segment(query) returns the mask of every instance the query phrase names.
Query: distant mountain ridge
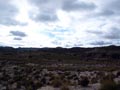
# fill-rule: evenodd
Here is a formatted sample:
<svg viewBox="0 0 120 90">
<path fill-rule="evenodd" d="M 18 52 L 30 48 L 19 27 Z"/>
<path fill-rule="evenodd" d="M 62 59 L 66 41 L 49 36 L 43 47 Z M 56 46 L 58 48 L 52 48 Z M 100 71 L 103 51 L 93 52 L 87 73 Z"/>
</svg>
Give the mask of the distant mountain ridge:
<svg viewBox="0 0 120 90">
<path fill-rule="evenodd" d="M 15 60 L 42 60 L 44 59 L 49 60 L 54 60 L 52 59 L 57 60 L 119 60 L 120 58 L 120 46 L 116 46 L 113 45 L 109 46 L 102 47 L 86 48 L 77 47 L 69 48 L 64 48 L 60 47 L 54 48 L 21 48 L 5 47 L 0 47 L 0 60 L 6 59 Z"/>
</svg>

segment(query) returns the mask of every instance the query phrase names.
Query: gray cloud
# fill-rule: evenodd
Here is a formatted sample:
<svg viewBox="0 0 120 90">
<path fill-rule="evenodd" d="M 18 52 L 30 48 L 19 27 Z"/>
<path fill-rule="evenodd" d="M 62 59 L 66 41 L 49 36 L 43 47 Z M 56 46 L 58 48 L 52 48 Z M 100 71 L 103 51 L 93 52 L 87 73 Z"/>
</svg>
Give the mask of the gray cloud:
<svg viewBox="0 0 120 90">
<path fill-rule="evenodd" d="M 102 0 L 99 0 L 95 2 L 96 7 L 97 6 L 96 10 L 90 13 L 87 13 L 86 18 L 91 19 L 97 19 L 95 20 L 103 18 L 101 19 L 104 20 L 102 19 L 107 20 L 113 19 L 112 20 L 117 17 L 120 18 L 120 9 L 119 11 L 120 7 L 120 0 L 106 0 L 103 2 L 100 1 Z"/>
<path fill-rule="evenodd" d="M 35 12 L 37 12 L 36 15 L 33 11 L 32 14 L 30 11 L 30 15 L 29 15 L 31 19 L 36 20 L 34 21 L 47 22 L 53 22 L 58 20 L 57 14 L 56 13 L 56 9 L 59 9 L 56 7 L 56 3 L 55 2 L 57 1 L 53 0 L 30 0 L 30 2 L 32 5 L 37 7 L 38 9 L 39 10 Z"/>
<path fill-rule="evenodd" d="M 96 14 L 99 16 L 114 16 L 112 15 L 116 16 L 119 16 L 120 14 L 120 9 L 119 11 L 120 7 L 120 0 L 110 0 L 112 1 L 106 0 L 103 6 L 101 6 L 102 9 L 100 13 Z"/>
<path fill-rule="evenodd" d="M 93 45 L 108 45 L 112 44 L 112 42 L 102 41 L 95 41 L 88 44 Z"/>
<path fill-rule="evenodd" d="M 23 39 L 19 37 L 15 37 L 14 40 L 18 40 L 19 41 Z"/>
<path fill-rule="evenodd" d="M 103 30 L 99 31 L 94 31 L 96 30 L 92 31 L 94 30 L 88 30 L 87 33 L 90 34 L 94 34 L 100 38 L 112 40 L 114 39 L 115 40 L 120 39 L 120 29 L 116 27 L 112 27 L 108 30 L 105 31 L 107 32 L 103 32 Z"/>
<path fill-rule="evenodd" d="M 30 13 L 30 18 L 36 21 L 45 22 L 50 22 L 57 21 L 58 19 L 58 17 L 56 13 L 57 13 L 57 10 L 70 11 L 81 11 L 79 10 L 83 11 L 94 10 L 96 7 L 97 6 L 93 3 L 89 3 L 76 0 L 56 0 L 58 1 L 54 0 L 29 0 L 31 4 L 32 5 L 38 8 L 38 11 L 36 11 L 37 13 L 34 12 Z"/>
<path fill-rule="evenodd" d="M 0 0 L 0 24 L 5 25 L 9 25 L 7 26 L 12 25 L 22 25 L 22 24 L 14 19 L 18 12 L 18 10 L 15 6 L 11 4 L 11 0 Z"/>
<path fill-rule="evenodd" d="M 29 0 L 31 4 L 39 5 L 46 4 L 52 1 L 53 0 Z"/>
<path fill-rule="evenodd" d="M 20 44 L 14 44 L 14 46 L 21 47 L 25 46 L 24 45 Z"/>
<path fill-rule="evenodd" d="M 61 45 L 62 44 L 61 41 L 55 40 L 51 42 L 56 45 Z"/>
<path fill-rule="evenodd" d="M 103 16 L 105 17 L 108 16 L 106 17 L 111 16 L 115 15 L 115 12 L 111 10 L 103 10 L 99 12 L 96 14 L 97 18 L 99 16 Z"/>
<path fill-rule="evenodd" d="M 78 0 L 65 0 L 63 4 L 63 5 L 62 9 L 66 11 L 72 11 L 85 10 L 93 10 L 97 7 L 96 6 L 94 3 L 90 3 L 82 2 L 83 1 L 79 2 Z"/>
<path fill-rule="evenodd" d="M 29 17 L 36 21 L 47 22 L 57 21 L 58 19 L 57 15 L 55 14 L 57 13 L 46 11 L 44 11 L 40 13 L 34 16 L 35 15 L 32 15 Z"/>
<path fill-rule="evenodd" d="M 103 32 L 98 30 L 88 30 L 85 32 L 92 34 L 100 35 L 104 33 Z"/>
<path fill-rule="evenodd" d="M 107 39 L 120 39 L 120 29 L 115 27 L 112 27 L 109 31 L 103 34 L 102 36 Z"/>
<path fill-rule="evenodd" d="M 110 3 L 105 7 L 107 8 L 108 7 L 113 10 L 120 14 L 120 0 L 112 0 L 111 3 Z"/>
<path fill-rule="evenodd" d="M 27 23 L 22 23 L 13 19 L 8 17 L 9 18 L 5 18 L 3 19 L 5 20 L 1 19 L 0 23 L 1 25 L 12 26 L 10 25 L 14 26 L 18 25 L 23 26 L 27 25 Z"/>
<path fill-rule="evenodd" d="M 89 19 L 96 19 L 97 21 L 97 19 L 102 17 L 104 20 L 109 19 L 118 15 L 115 13 L 115 11 L 104 8 L 103 8 L 100 10 L 95 11 L 90 14 L 89 13 L 85 16 Z"/>
<path fill-rule="evenodd" d="M 42 13 L 39 17 L 38 15 L 37 20 L 44 21 L 57 21 L 58 19 L 56 14 L 52 14 L 47 12 L 48 13 Z"/>
<path fill-rule="evenodd" d="M 83 44 L 79 43 L 77 43 L 72 46 L 77 47 L 83 46 Z"/>
<path fill-rule="evenodd" d="M 14 35 L 12 36 L 22 37 L 26 37 L 27 36 L 24 32 L 18 31 L 10 31 L 10 34 Z"/>
</svg>

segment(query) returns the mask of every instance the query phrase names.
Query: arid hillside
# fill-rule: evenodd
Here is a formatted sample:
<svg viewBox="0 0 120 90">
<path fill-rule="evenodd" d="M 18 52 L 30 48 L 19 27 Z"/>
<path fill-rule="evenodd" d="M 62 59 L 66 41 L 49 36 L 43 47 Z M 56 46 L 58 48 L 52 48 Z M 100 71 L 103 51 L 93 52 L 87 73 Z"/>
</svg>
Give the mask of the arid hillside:
<svg viewBox="0 0 120 90">
<path fill-rule="evenodd" d="M 23 63 L 34 63 L 42 65 L 47 65 L 47 67 L 51 67 L 55 66 L 56 63 L 58 67 L 63 66 L 61 67 L 65 66 L 67 68 L 86 68 L 93 69 L 100 67 L 111 67 L 112 69 L 115 68 L 119 68 L 120 64 L 120 47 L 118 46 L 106 46 L 108 47 L 104 47 L 88 48 L 81 48 L 77 47 L 71 48 L 63 48 L 59 47 L 55 48 L 20 48 L 4 47 L 0 47 L 0 60 L 4 60 L 16 62 L 18 63 L 18 62 L 22 64 Z"/>
<path fill-rule="evenodd" d="M 0 57 L 1 61 L 3 59 L 10 59 L 23 60 L 21 59 L 39 60 L 43 59 L 56 60 L 60 61 L 65 60 L 63 61 L 70 60 L 78 60 L 76 61 L 85 60 L 109 60 L 113 61 L 118 60 L 120 59 L 120 47 L 118 46 L 107 46 L 109 47 L 104 47 L 88 48 L 81 48 L 77 47 L 71 48 L 60 48 L 62 47 L 54 48 L 20 48 L 4 47 L 0 47 Z"/>
</svg>

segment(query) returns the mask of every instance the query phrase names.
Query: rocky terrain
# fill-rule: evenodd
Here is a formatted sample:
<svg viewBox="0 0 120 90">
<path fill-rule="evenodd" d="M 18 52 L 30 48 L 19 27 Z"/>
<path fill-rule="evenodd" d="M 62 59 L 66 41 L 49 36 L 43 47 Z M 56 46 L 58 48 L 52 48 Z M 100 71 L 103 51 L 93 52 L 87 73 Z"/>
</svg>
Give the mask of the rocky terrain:
<svg viewBox="0 0 120 90">
<path fill-rule="evenodd" d="M 20 48 L 4 47 L 0 47 L 0 90 L 120 90 L 120 47 L 118 46 L 109 46 L 107 47 L 87 48 L 81 48 L 77 47 L 71 48 L 63 48 L 59 47 L 55 48 Z"/>
<path fill-rule="evenodd" d="M 9 61 L 1 61 L 0 64 L 0 90 L 103 90 L 101 89 L 100 89 L 103 83 L 106 79 L 110 84 L 112 80 L 112 84 L 114 85 L 114 81 L 115 82 L 118 89 L 111 89 L 114 90 L 119 90 L 120 88 L 120 84 L 119 86 L 120 80 L 120 71 L 100 71 L 76 71 L 68 70 L 70 71 L 56 70 L 58 69 L 54 70 L 41 69 L 35 66 L 37 65 L 33 64 L 24 64 L 23 66 L 14 64 Z"/>
</svg>

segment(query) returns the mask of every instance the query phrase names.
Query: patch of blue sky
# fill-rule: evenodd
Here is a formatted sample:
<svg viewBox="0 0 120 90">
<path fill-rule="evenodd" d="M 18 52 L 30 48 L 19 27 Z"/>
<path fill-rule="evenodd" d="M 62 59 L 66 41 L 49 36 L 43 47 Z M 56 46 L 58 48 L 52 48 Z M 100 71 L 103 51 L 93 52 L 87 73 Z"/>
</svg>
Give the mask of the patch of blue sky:
<svg viewBox="0 0 120 90">
<path fill-rule="evenodd" d="M 42 32 L 42 33 L 52 39 L 53 38 L 59 40 L 63 40 L 64 38 L 58 35 L 53 32 L 49 31 L 46 31 Z"/>
<path fill-rule="evenodd" d="M 74 32 L 74 30 L 73 29 L 65 28 L 56 28 L 52 31 L 60 33 L 66 33 L 69 32 L 67 33 Z"/>
</svg>

